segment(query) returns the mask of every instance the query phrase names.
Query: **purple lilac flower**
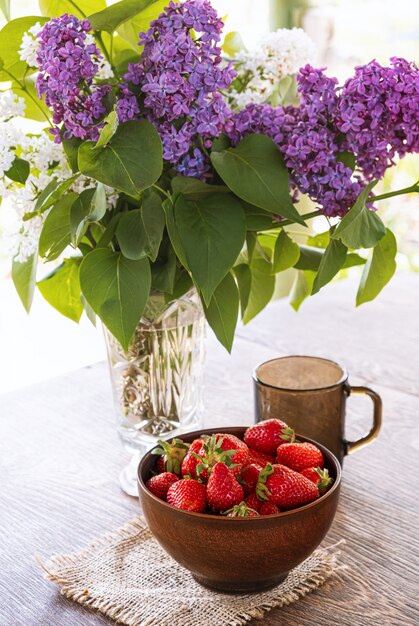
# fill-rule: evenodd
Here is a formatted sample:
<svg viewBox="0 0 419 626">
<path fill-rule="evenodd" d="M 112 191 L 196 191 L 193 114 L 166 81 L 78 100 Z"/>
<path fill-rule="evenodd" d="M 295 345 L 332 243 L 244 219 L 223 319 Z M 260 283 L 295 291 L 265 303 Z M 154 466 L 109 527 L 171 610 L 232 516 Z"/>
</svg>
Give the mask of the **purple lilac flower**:
<svg viewBox="0 0 419 626">
<path fill-rule="evenodd" d="M 223 132 L 230 115 L 229 109 L 219 91 L 228 88 L 236 74 L 231 64 L 223 66 L 219 44 L 223 24 L 208 0 L 190 0 L 177 4 L 172 1 L 162 14 L 152 22 L 147 32 L 140 34 L 140 44 L 144 46 L 140 63 L 129 64 L 125 79 L 133 85 L 138 85 L 144 99 L 145 114 L 155 125 L 162 139 L 164 158 L 175 165 L 175 169 L 183 174 L 204 178 L 209 168 L 207 159 L 201 151 L 202 144 L 207 148 L 212 145 L 212 140 Z"/>
<path fill-rule="evenodd" d="M 316 122 L 311 109 L 307 111 L 304 106 L 273 107 L 268 104 L 251 104 L 234 116 L 234 129 L 229 134 L 234 146 L 245 135 L 253 133 L 265 134 L 273 139 L 280 149 L 289 172 L 291 189 L 296 199 L 298 192 L 309 195 L 324 213 L 330 216 L 341 215 L 353 204 L 362 188 L 358 180 L 352 180 L 352 171 L 336 159 L 336 154 L 339 150 L 334 133 L 323 123 Z"/>
<path fill-rule="evenodd" d="M 135 119 L 139 114 L 140 110 L 136 96 L 130 90 L 126 85 L 120 85 L 119 95 L 117 103 L 116 110 L 118 116 L 119 122 L 123 123 L 124 122 Z"/>
<path fill-rule="evenodd" d="M 74 137 L 97 140 L 100 130 L 99 120 L 107 112 L 102 99 L 112 89 L 110 85 L 96 85 L 92 84 L 98 69 L 99 60 L 103 57 L 95 44 L 86 43 L 86 34 L 90 29 L 89 20 L 80 20 L 72 15 L 65 14 L 46 23 L 38 35 L 39 47 L 37 58 L 39 73 L 37 80 L 37 89 L 40 97 L 45 96 L 45 104 L 53 109 L 53 121 L 56 125 L 63 123 L 65 128 L 64 137 Z M 57 126 L 52 130 L 56 142 L 60 142 L 60 131 Z"/>
<path fill-rule="evenodd" d="M 345 134 L 344 149 L 349 150 L 357 155 L 357 165 L 366 180 L 382 177 L 388 167 L 394 164 L 394 156 L 403 157 L 407 152 L 419 152 L 419 75 L 417 66 L 400 58 L 391 58 L 391 67 L 383 67 L 376 60 L 355 69 L 355 76 L 346 81 L 339 96 L 335 119 L 336 127 Z"/>
<path fill-rule="evenodd" d="M 395 155 L 402 157 L 408 152 L 419 152 L 418 112 L 419 104 L 419 76 L 416 66 L 402 59 L 391 59 L 392 68 L 384 68 L 374 61 L 368 65 L 356 68 L 355 76 L 347 81 L 341 90 L 336 79 L 325 76 L 323 69 L 317 69 L 307 66 L 301 69 L 297 77 L 300 102 L 299 107 L 272 107 L 267 104 L 251 104 L 241 111 L 233 114 L 227 132 L 234 146 L 245 136 L 252 133 L 267 134 L 278 145 L 290 174 L 290 183 L 295 198 L 297 192 L 306 194 L 319 205 L 319 209 L 328 216 L 343 216 L 353 204 L 368 180 L 382 177 L 386 169 L 393 164 Z M 356 157 L 356 168 L 355 173 L 340 160 L 343 151 L 351 151 Z"/>
</svg>

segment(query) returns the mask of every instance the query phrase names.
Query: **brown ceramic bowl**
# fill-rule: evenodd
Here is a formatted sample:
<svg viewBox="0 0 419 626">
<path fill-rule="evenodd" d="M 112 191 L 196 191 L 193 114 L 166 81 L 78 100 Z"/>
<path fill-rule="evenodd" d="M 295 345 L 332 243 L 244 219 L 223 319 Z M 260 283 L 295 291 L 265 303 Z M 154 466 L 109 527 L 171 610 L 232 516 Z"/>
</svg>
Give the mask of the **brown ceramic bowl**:
<svg viewBox="0 0 419 626">
<path fill-rule="evenodd" d="M 341 475 L 340 465 L 335 456 L 323 446 L 299 435 L 300 440 L 315 443 L 323 453 L 326 466 L 334 480 L 332 488 L 317 500 L 300 508 L 275 515 L 245 518 L 228 518 L 214 515 L 194 513 L 177 509 L 156 497 L 146 488 L 145 484 L 152 471 L 156 469 L 157 457 L 149 452 L 142 458 L 138 470 L 139 498 L 145 518 L 156 540 L 176 561 L 189 570 L 197 581 L 207 587 L 224 592 L 254 592 L 272 587 L 284 580 L 289 572 L 307 558 L 323 540 L 333 520 L 338 503 Z M 220 427 L 181 435 L 184 441 L 191 442 L 202 434 L 225 432 L 243 438 L 246 427 Z"/>
</svg>

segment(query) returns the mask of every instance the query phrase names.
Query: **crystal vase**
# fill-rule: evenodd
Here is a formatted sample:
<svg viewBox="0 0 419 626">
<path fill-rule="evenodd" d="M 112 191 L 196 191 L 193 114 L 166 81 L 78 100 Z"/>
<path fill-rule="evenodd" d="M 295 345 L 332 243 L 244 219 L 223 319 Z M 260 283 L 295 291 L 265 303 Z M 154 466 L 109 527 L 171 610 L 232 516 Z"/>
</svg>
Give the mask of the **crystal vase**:
<svg viewBox="0 0 419 626">
<path fill-rule="evenodd" d="M 142 318 L 137 326 L 133 340 L 128 350 L 124 350 L 116 339 L 105 329 L 105 336 L 114 400 L 118 422 L 118 433 L 126 450 L 132 455 L 131 461 L 120 474 L 120 483 L 123 490 L 130 495 L 137 495 L 136 472 L 139 460 L 146 451 L 156 445 L 158 439 L 167 436 L 179 437 L 182 433 L 201 427 L 202 407 L 202 382 L 205 351 L 205 320 L 201 304 L 195 289 L 180 298 L 166 303 L 162 294 L 158 293 L 151 295 Z"/>
</svg>

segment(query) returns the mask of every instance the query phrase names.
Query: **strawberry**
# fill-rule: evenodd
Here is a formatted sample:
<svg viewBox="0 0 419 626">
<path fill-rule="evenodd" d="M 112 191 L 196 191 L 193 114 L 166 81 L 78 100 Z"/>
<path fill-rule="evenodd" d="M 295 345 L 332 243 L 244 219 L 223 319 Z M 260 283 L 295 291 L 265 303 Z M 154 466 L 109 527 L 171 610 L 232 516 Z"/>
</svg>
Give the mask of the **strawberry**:
<svg viewBox="0 0 419 626">
<path fill-rule="evenodd" d="M 264 481 L 265 493 L 268 497 L 269 501 L 277 505 L 282 509 L 291 509 L 311 502 L 319 497 L 319 491 L 316 485 L 305 477 L 289 468 L 282 465 L 277 464 L 275 465 L 268 465 L 258 478 Z"/>
<path fill-rule="evenodd" d="M 238 476 L 243 466 L 248 460 L 248 448 L 245 443 L 233 435 L 218 433 L 211 436 L 204 436 L 201 449 L 196 453 L 192 452 L 192 455 L 196 457 L 198 461 L 196 471 L 199 478 L 206 481 L 216 463 L 221 462 L 230 467 L 234 475 Z"/>
<path fill-rule="evenodd" d="M 240 504 L 236 505 L 224 513 L 227 517 L 250 517 L 259 516 L 258 512 L 250 507 L 243 501 Z"/>
<path fill-rule="evenodd" d="M 259 512 L 259 511 L 261 507 L 262 503 L 256 495 L 256 493 L 251 493 L 245 497 L 244 501 L 248 507 L 253 509 Z"/>
<path fill-rule="evenodd" d="M 145 483 L 148 488 L 154 495 L 163 500 L 166 500 L 167 493 L 172 484 L 178 481 L 180 479 L 173 473 L 165 472 L 152 477 Z"/>
<path fill-rule="evenodd" d="M 268 462 L 269 463 L 274 464 L 275 462 L 275 456 L 256 451 L 257 450 L 249 449 L 249 463 L 261 464 L 264 468 Z"/>
<path fill-rule="evenodd" d="M 158 440 L 159 447 L 155 448 L 152 452 L 152 454 L 160 455 L 157 464 L 158 473 L 165 472 L 172 472 L 181 477 L 181 468 L 182 462 L 188 451 L 189 445 L 178 439 L 173 439 L 170 443 L 167 441 Z"/>
<path fill-rule="evenodd" d="M 249 464 L 243 469 L 241 471 L 238 477 L 238 481 L 242 486 L 245 494 L 250 494 L 255 491 L 256 486 L 258 481 L 259 474 L 264 468 L 264 466 L 257 464 Z"/>
<path fill-rule="evenodd" d="M 217 462 L 212 469 L 210 475 L 207 485 L 207 500 L 210 507 L 216 511 L 223 511 L 241 502 L 244 497 L 244 492 L 242 487 L 236 479 L 232 471 L 228 468 L 226 464 L 222 462 Z"/>
<path fill-rule="evenodd" d="M 286 441 L 294 441 L 295 435 L 293 429 L 289 428 L 287 424 L 277 419 L 268 419 L 248 428 L 245 433 L 244 440 L 248 447 L 259 452 L 271 455 L 275 455 L 277 449 L 280 444 Z"/>
<path fill-rule="evenodd" d="M 171 485 L 167 493 L 167 503 L 179 509 L 201 513 L 205 512 L 207 500 L 206 499 L 206 490 L 204 485 L 193 479 L 181 479 Z"/>
<path fill-rule="evenodd" d="M 275 504 L 271 502 L 264 502 L 261 506 L 259 510 L 259 514 L 262 515 L 271 515 L 280 513 L 280 511 L 279 507 Z"/>
<path fill-rule="evenodd" d="M 184 458 L 182 463 L 181 470 L 181 474 L 184 476 L 189 476 L 195 479 L 196 477 L 196 467 L 201 461 L 195 457 L 196 453 L 200 451 L 203 443 L 203 437 L 195 440 L 190 444 L 188 452 Z"/>
<path fill-rule="evenodd" d="M 304 476 L 308 479 L 312 481 L 318 488 L 320 492 L 324 492 L 333 482 L 333 478 L 329 476 L 329 473 L 327 469 L 322 469 L 319 467 L 305 468 L 299 473 Z"/>
<path fill-rule="evenodd" d="M 313 444 L 306 442 L 299 443 L 294 442 L 292 443 L 285 443 L 279 446 L 277 452 L 277 463 L 288 467 L 297 472 L 301 472 L 303 469 L 315 467 L 323 468 L 324 462 L 323 456 L 320 450 Z"/>
</svg>

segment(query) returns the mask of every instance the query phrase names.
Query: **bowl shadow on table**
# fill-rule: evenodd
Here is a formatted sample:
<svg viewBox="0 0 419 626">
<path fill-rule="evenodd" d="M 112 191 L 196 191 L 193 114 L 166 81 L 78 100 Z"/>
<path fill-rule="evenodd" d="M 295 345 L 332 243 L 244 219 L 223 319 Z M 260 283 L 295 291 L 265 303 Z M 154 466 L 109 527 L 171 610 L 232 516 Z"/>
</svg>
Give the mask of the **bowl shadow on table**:
<svg viewBox="0 0 419 626">
<path fill-rule="evenodd" d="M 208 588 L 225 593 L 243 593 L 256 592 L 274 587 L 283 581 L 290 571 L 306 559 L 322 541 L 329 529 L 334 518 L 339 498 L 341 471 L 339 463 L 334 455 L 320 444 L 316 444 L 321 449 L 334 483 L 331 489 L 316 501 L 302 507 L 276 515 L 247 518 L 229 518 L 214 515 L 194 513 L 177 509 L 158 499 L 146 488 L 145 482 L 156 468 L 157 458 L 150 453 L 145 454 L 139 466 L 138 477 L 140 501 L 145 518 L 156 540 L 176 561 L 189 570 L 197 581 Z M 189 442 L 203 434 L 214 434 L 221 429 L 209 429 L 183 435 L 182 439 Z M 223 428 L 222 432 L 243 438 L 246 427 Z M 312 441 L 300 436 L 301 440 Z"/>
</svg>

